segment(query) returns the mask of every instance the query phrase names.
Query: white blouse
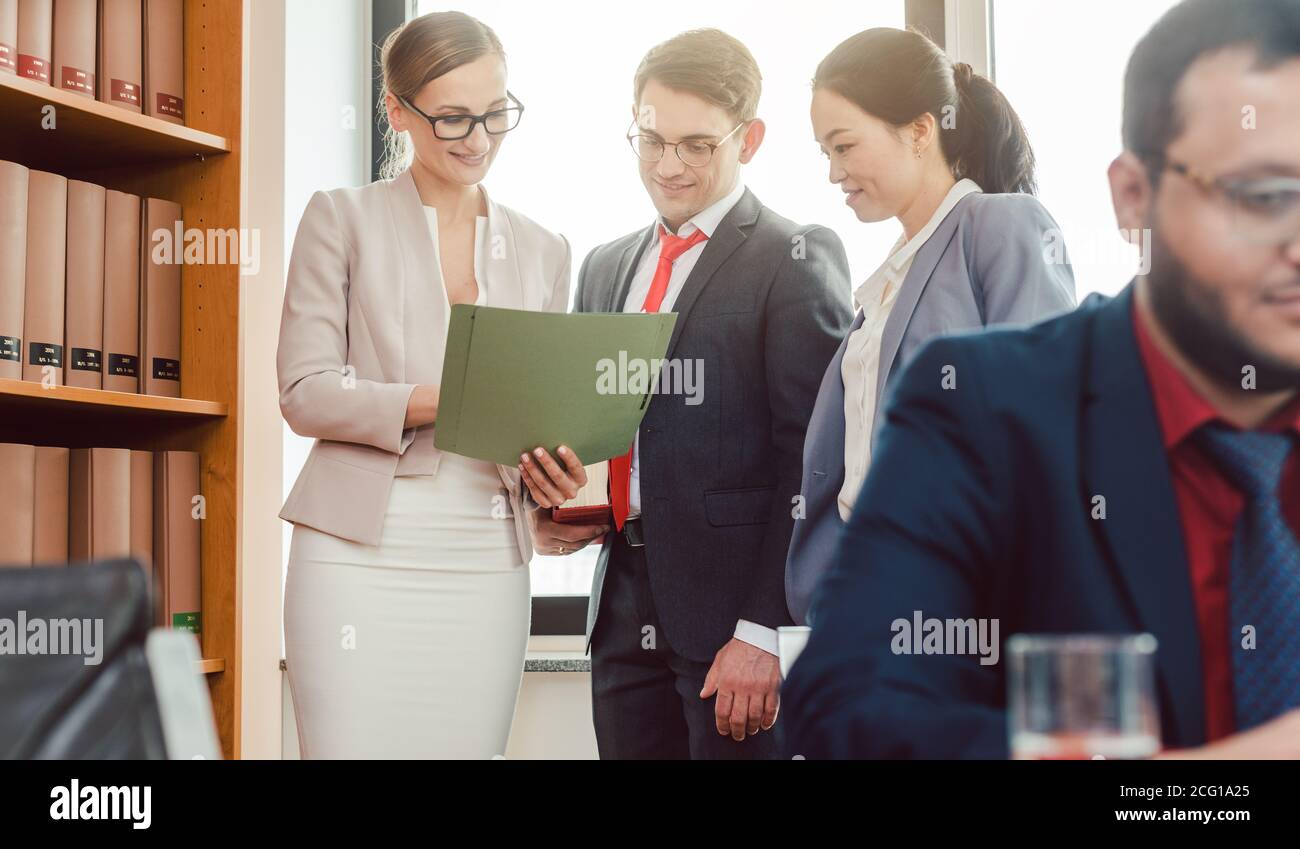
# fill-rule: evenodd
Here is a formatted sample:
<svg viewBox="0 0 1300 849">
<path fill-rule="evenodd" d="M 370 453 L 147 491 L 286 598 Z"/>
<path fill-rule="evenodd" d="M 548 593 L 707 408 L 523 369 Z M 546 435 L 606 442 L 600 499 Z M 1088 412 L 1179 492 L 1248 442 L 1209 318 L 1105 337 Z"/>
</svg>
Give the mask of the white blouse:
<svg viewBox="0 0 1300 849">
<path fill-rule="evenodd" d="M 481 240 L 486 232 L 488 220 L 486 216 L 476 216 L 475 235 L 475 256 L 474 267 L 478 294 L 474 305 L 486 305 L 486 294 L 483 282 L 483 276 L 480 272 L 480 257 L 482 246 Z M 424 209 L 431 239 L 433 244 L 435 257 L 438 263 L 435 273 L 441 274 L 441 261 L 436 208 L 425 204 Z M 451 306 L 444 283 L 442 290 L 449 307 Z"/>
<path fill-rule="evenodd" d="M 909 240 L 900 235 L 887 259 L 854 293 L 855 304 L 864 314 L 863 324 L 848 337 L 841 368 L 844 389 L 845 451 L 845 473 L 837 504 L 842 521 L 848 521 L 871 462 L 871 434 L 873 429 L 883 333 L 898 294 L 917 253 L 956 204 L 967 195 L 982 190 L 973 180 L 963 179 L 954 185 L 923 228 Z"/>
</svg>

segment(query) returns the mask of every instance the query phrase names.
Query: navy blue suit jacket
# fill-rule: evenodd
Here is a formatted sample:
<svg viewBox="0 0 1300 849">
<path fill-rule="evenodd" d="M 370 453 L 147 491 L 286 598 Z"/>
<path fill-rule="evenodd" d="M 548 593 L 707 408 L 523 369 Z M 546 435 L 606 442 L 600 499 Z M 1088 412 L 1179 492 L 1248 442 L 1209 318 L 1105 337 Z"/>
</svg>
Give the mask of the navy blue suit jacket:
<svg viewBox="0 0 1300 849">
<path fill-rule="evenodd" d="M 1005 758 L 1008 754 L 1005 651 L 996 665 L 981 665 L 976 655 L 894 654 L 891 623 L 898 618 L 997 618 L 1001 643 L 1015 633 L 1152 633 L 1158 640 L 1156 683 L 1164 744 L 1181 747 L 1204 743 L 1204 707 L 1198 630 L 1182 531 L 1156 410 L 1132 323 L 1131 286 L 1113 300 L 1094 295 L 1072 313 L 1023 329 L 995 330 L 934 340 L 919 352 L 890 400 L 871 469 L 838 547 L 835 563 L 814 597 L 815 631 L 786 683 L 783 702 L 792 753 L 815 757 Z"/>
</svg>

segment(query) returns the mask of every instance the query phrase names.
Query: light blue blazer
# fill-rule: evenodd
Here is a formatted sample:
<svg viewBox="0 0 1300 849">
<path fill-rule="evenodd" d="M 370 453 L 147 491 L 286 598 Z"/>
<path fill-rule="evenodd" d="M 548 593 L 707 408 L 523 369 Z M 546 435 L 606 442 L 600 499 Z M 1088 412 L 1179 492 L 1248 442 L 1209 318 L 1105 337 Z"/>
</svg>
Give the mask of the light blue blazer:
<svg viewBox="0 0 1300 849">
<path fill-rule="evenodd" d="M 1031 195 L 971 193 L 960 200 L 915 255 L 883 331 L 872 438 L 873 444 L 883 422 L 882 409 L 896 378 L 922 345 L 938 336 L 1000 324 L 1031 323 L 1075 308 L 1074 278 L 1056 222 L 1038 200 Z M 838 495 L 844 481 L 845 395 L 841 371 L 847 336 L 825 372 L 806 434 L 801 485 L 804 513 L 795 523 L 786 565 L 785 583 L 788 609 L 796 624 L 810 624 L 809 606 L 816 584 L 830 566 L 843 524 L 838 511 Z M 864 317 L 859 310 L 849 333 L 860 328 Z"/>
</svg>

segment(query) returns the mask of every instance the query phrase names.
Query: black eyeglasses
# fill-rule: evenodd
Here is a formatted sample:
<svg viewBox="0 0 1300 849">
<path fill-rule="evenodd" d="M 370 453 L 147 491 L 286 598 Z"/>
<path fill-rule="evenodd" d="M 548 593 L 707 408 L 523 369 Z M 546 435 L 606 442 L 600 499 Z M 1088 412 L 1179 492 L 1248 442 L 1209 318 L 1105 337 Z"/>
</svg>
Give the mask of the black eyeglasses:
<svg viewBox="0 0 1300 849">
<path fill-rule="evenodd" d="M 742 121 L 716 143 L 693 139 L 675 143 L 666 142 L 658 137 L 641 133 L 634 134 L 629 131 L 628 140 L 635 154 L 644 162 L 659 162 L 664 155 L 666 147 L 673 147 L 679 159 L 689 167 L 703 167 L 709 163 L 715 151 L 749 121 Z"/>
<path fill-rule="evenodd" d="M 493 135 L 501 135 L 517 127 L 524 109 L 523 104 L 507 91 L 507 96 L 513 104 L 507 107 L 490 111 L 480 115 L 456 114 L 433 116 L 426 114 L 403 97 L 398 98 L 402 104 L 428 121 L 436 137 L 442 140 L 458 140 L 468 137 L 481 122 L 486 132 Z"/>
</svg>

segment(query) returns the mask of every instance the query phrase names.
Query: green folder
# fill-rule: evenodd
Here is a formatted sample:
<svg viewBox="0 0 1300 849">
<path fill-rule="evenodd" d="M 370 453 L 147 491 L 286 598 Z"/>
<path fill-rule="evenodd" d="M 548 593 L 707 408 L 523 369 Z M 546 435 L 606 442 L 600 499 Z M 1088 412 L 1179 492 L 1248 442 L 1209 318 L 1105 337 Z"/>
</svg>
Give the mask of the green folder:
<svg viewBox="0 0 1300 849">
<path fill-rule="evenodd" d="M 518 465 L 521 454 L 541 446 L 553 452 L 561 443 L 573 449 L 584 464 L 591 464 L 624 454 L 631 446 L 652 394 L 677 316 L 671 312 L 651 314 L 593 313 L 562 314 L 458 304 L 451 311 L 434 439 L 439 450 L 506 465 Z"/>
</svg>

